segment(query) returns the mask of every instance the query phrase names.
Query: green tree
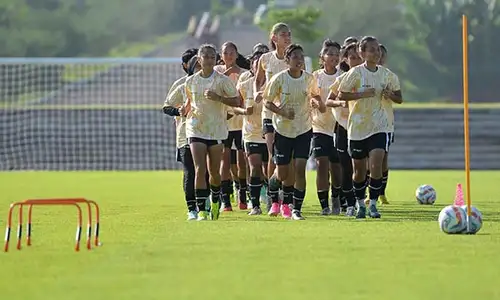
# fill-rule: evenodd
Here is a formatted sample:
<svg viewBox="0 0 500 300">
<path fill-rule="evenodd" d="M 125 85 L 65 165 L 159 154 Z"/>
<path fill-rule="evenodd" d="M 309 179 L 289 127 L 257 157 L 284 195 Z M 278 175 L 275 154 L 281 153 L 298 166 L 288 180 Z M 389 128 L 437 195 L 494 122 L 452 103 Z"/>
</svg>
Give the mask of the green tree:
<svg viewBox="0 0 500 300">
<path fill-rule="evenodd" d="M 293 38 L 299 42 L 304 44 L 305 50 L 311 49 L 310 45 L 319 39 L 325 33 L 317 28 L 317 23 L 321 15 L 321 11 L 319 9 L 311 7 L 297 7 L 299 8 L 282 10 L 270 8 L 267 15 L 259 25 L 266 33 L 275 23 L 282 22 L 287 23 L 292 29 Z"/>
<path fill-rule="evenodd" d="M 469 17 L 469 46 L 470 96 L 473 101 L 495 101 L 496 94 L 495 81 L 500 73 L 492 63 L 500 36 L 500 23 L 498 19 L 500 11 L 495 2 L 486 0 L 466 1 L 453 0 L 443 1 L 421 0 L 423 1 L 406 0 L 406 16 L 408 31 L 411 35 L 403 46 L 414 51 L 407 51 L 412 54 L 412 65 L 417 67 L 411 72 L 412 80 L 416 85 L 428 91 L 432 87 L 436 97 L 460 101 L 462 94 L 462 40 L 461 36 L 462 28 L 461 18 L 464 13 Z"/>
</svg>

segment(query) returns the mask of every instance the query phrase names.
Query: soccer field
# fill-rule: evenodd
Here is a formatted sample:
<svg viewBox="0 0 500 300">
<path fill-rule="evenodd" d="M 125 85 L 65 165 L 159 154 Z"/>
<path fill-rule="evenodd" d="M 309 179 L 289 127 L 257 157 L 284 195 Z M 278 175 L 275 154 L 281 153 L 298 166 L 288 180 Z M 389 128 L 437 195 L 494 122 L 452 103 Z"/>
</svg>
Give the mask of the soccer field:
<svg viewBox="0 0 500 300">
<path fill-rule="evenodd" d="M 9 203 L 29 198 L 44 197 L 84 197 L 98 201 L 102 209 L 101 230 L 102 247 L 88 251 L 84 247 L 79 254 L 73 250 L 74 234 L 76 220 L 73 208 L 39 207 L 34 209 L 33 246 L 18 252 L 15 248 L 15 232 L 11 240 L 11 250 L 0 258 L 2 299 L 69 299 L 73 300 L 84 299 L 226 299 L 230 300 L 259 299 L 329 299 L 500 299 L 500 290 L 495 287 L 499 275 L 500 223 L 496 185 L 500 180 L 500 172 L 472 172 L 472 202 L 484 213 L 483 229 L 476 236 L 446 235 L 439 231 L 437 217 L 441 208 L 453 202 L 456 184 L 464 181 L 463 172 L 428 171 L 424 172 L 394 171 L 390 173 L 388 195 L 391 205 L 381 206 L 382 220 L 353 220 L 340 216 L 320 217 L 313 173 L 309 173 L 304 213 L 307 221 L 299 222 L 265 216 L 251 217 L 240 211 L 223 213 L 217 222 L 187 222 L 181 184 L 181 172 L 165 172 L 0 172 L 1 204 L 0 226 L 4 226 Z M 414 196 L 415 187 L 425 183 L 432 184 L 437 190 L 438 198 L 434 206 L 417 206 Z"/>
</svg>

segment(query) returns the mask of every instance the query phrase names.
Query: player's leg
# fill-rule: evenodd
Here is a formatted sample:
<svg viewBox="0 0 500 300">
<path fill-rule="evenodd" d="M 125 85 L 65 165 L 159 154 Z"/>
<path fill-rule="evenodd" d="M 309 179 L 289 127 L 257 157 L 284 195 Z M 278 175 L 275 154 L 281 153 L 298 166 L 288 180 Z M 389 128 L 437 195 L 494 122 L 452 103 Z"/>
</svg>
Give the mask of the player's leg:
<svg viewBox="0 0 500 300">
<path fill-rule="evenodd" d="M 380 191 L 379 201 L 383 204 L 389 204 L 389 202 L 386 196 L 386 189 L 388 181 L 389 174 L 389 170 L 388 161 L 389 152 L 387 152 L 384 157 L 384 159 L 382 169 L 383 170 L 382 177 L 382 187 Z M 390 133 L 390 144 L 391 146 L 394 141 L 394 133 Z"/>
<path fill-rule="evenodd" d="M 183 165 L 183 188 L 188 211 L 188 220 L 196 220 L 198 216 L 196 199 L 194 186 L 195 180 L 195 169 L 193 160 L 190 149 L 188 145 L 179 148 L 177 153 L 178 159 Z"/>
<path fill-rule="evenodd" d="M 382 187 L 383 165 L 384 157 L 388 151 L 389 146 L 390 142 L 390 137 L 388 133 L 378 133 L 373 135 L 368 138 L 369 163 L 370 167 L 369 196 L 370 201 L 369 206 L 369 216 L 373 218 L 380 218 L 380 214 L 376 208 L 378 198 Z"/>
<path fill-rule="evenodd" d="M 206 210 L 206 202 L 210 195 L 210 191 L 207 185 L 206 179 L 207 167 L 207 160 L 208 146 L 206 140 L 197 138 L 190 138 L 189 140 L 191 153 L 192 155 L 195 171 L 195 180 L 194 184 L 195 192 L 195 196 L 198 208 L 198 221 L 208 220 L 208 214 Z"/>
<path fill-rule="evenodd" d="M 311 144 L 311 157 L 315 160 L 316 164 L 316 186 L 318 199 L 321 207 L 321 215 L 331 215 L 331 210 L 329 206 L 329 156 L 329 152 L 333 150 L 331 148 L 330 150 L 326 144 L 326 140 L 332 139 L 329 136 L 321 133 L 313 133 Z"/>
<path fill-rule="evenodd" d="M 333 144 L 333 138 L 331 143 L 329 159 L 330 183 L 331 192 L 332 212 L 333 215 L 339 215 L 341 211 L 340 193 L 342 185 L 342 169 L 338 153 Z"/>
<path fill-rule="evenodd" d="M 237 155 L 237 151 L 235 147 L 234 146 L 234 139 L 231 147 L 230 158 L 230 166 L 231 164 L 230 170 L 231 174 L 230 191 L 230 200 L 232 204 L 240 202 L 239 201 L 239 196 L 238 192 L 240 188 L 240 184 L 238 176 Z"/>
<path fill-rule="evenodd" d="M 358 210 L 356 218 L 366 218 L 366 206 L 364 201 L 366 196 L 366 178 L 368 150 L 368 143 L 367 139 L 363 140 L 349 140 L 349 152 L 352 158 L 353 170 L 353 176 L 352 178 L 354 191 L 358 206 Z"/>
<path fill-rule="evenodd" d="M 269 159 L 266 168 L 266 173 L 267 183 L 266 181 L 267 188 L 267 192 L 268 202 L 272 203 L 271 211 L 270 209 L 269 213 L 272 216 L 277 216 L 279 213 L 279 187 L 273 186 L 271 187 L 270 183 L 270 179 L 273 175 L 276 166 L 274 162 L 274 128 L 271 119 L 263 119 L 263 135 L 266 143 L 268 154 Z"/>
<path fill-rule="evenodd" d="M 352 160 L 349 154 L 348 147 L 347 130 L 343 127 L 339 125 L 336 128 L 335 142 L 337 153 L 338 153 L 342 171 L 342 193 L 345 198 L 346 216 L 351 217 L 355 216 L 355 210 L 356 200 L 353 188 L 353 173 Z"/>
<path fill-rule="evenodd" d="M 245 210 L 248 208 L 247 203 L 247 167 L 245 153 L 243 150 L 242 131 L 238 131 L 235 137 L 234 144 L 236 148 L 236 152 L 237 174 L 239 182 L 239 207 L 241 210 Z"/>
<path fill-rule="evenodd" d="M 222 155 L 224 148 L 222 141 L 210 141 L 208 149 L 208 159 L 207 164 L 210 175 L 210 182 L 211 204 L 210 217 L 212 220 L 216 220 L 219 218 L 221 199 L 221 184 L 220 167 L 221 163 Z"/>
<path fill-rule="evenodd" d="M 260 202 L 266 204 L 267 212 L 268 213 L 270 212 L 272 204 L 271 200 L 268 196 L 268 181 L 267 172 L 268 160 L 270 159 L 268 154 L 267 145 L 265 144 L 261 144 L 260 151 L 261 156 L 262 160 L 262 173 L 261 171 L 262 177 L 261 176 L 262 185 L 260 197 Z"/>
<path fill-rule="evenodd" d="M 249 186 L 250 194 L 250 198 L 252 205 L 252 209 L 249 213 L 249 215 L 259 215 L 263 213 L 260 207 L 260 192 L 262 188 L 262 158 L 261 151 L 265 145 L 256 143 L 246 143 L 245 146 L 248 162 L 248 166 L 250 174 L 250 182 Z M 267 148 L 263 150 L 267 152 Z"/>
<path fill-rule="evenodd" d="M 230 198 L 232 187 L 232 182 L 231 178 L 232 178 L 230 170 L 231 164 L 231 147 L 233 140 L 232 132 L 230 131 L 227 139 L 223 141 L 223 146 L 222 157 L 220 165 L 221 189 L 222 201 L 221 205 L 223 211 L 232 211 L 232 207 L 231 203 Z"/>
<path fill-rule="evenodd" d="M 293 203 L 293 207 L 292 218 L 295 220 L 304 220 L 301 211 L 306 192 L 306 170 L 307 162 L 309 155 L 310 147 L 312 136 L 312 130 L 309 131 L 298 136 L 294 139 L 293 149 L 294 173 L 294 182 Z M 327 169 L 327 175 L 328 173 L 328 167 Z"/>
<path fill-rule="evenodd" d="M 281 206 L 281 213 L 284 218 L 291 218 L 291 212 L 289 206 L 291 204 L 293 195 L 293 181 L 290 183 L 290 164 L 292 160 L 293 146 L 293 139 L 283 136 L 276 132 L 274 135 L 273 151 L 274 155 L 273 157 L 276 168 L 275 177 L 278 182 L 282 183 L 284 196 L 283 203 Z M 279 185 L 273 184 L 272 185 L 270 180 L 269 189 L 273 197 L 272 199 L 273 203 L 269 215 L 275 216 L 280 212 L 278 200 Z M 278 209 L 276 214 L 276 208 Z"/>
</svg>

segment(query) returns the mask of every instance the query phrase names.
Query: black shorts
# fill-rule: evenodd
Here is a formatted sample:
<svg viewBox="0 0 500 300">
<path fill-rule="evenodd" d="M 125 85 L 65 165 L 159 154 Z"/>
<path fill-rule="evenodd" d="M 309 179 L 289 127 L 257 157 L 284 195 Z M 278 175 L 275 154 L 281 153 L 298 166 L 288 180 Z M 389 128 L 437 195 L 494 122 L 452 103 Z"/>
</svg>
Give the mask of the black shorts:
<svg viewBox="0 0 500 300">
<path fill-rule="evenodd" d="M 265 118 L 264 120 L 263 118 L 263 135 L 270 133 L 274 133 L 275 131 L 272 121 L 272 119 Z"/>
<path fill-rule="evenodd" d="M 388 153 L 390 144 L 391 138 L 389 133 L 376 133 L 363 140 L 349 140 L 349 153 L 353 159 L 363 159 L 367 157 L 372 150 L 377 149 L 382 149 Z"/>
<path fill-rule="evenodd" d="M 309 157 L 310 148 L 312 136 L 312 130 L 310 130 L 294 138 L 285 137 L 277 132 L 276 131 L 273 146 L 273 160 L 276 165 L 286 165 L 291 162 L 292 158 L 297 159 L 308 159 Z"/>
<path fill-rule="evenodd" d="M 339 124 L 337 122 L 335 129 L 335 146 L 337 150 L 338 153 L 348 153 L 348 143 L 347 130 Z"/>
<path fill-rule="evenodd" d="M 267 146 L 265 143 L 259 143 L 247 142 L 246 141 L 245 146 L 246 153 L 248 156 L 256 154 L 261 155 L 261 160 L 265 162 L 267 162 L 269 158 Z"/>
<path fill-rule="evenodd" d="M 189 137 L 188 140 L 189 144 L 196 143 L 202 143 L 206 145 L 208 147 L 214 146 L 220 144 L 224 141 L 220 140 L 210 140 L 202 138 L 194 137 Z"/>
<path fill-rule="evenodd" d="M 233 144 L 238 150 L 242 150 L 243 149 L 242 140 L 242 131 L 240 130 L 236 130 L 238 131 L 229 131 L 228 133 L 228 137 L 227 139 L 223 141 L 225 149 L 226 148 L 232 148 Z"/>
<path fill-rule="evenodd" d="M 337 151 L 335 147 L 334 141 L 334 137 L 321 133 L 313 133 L 312 137 L 311 146 L 311 152 L 310 154 L 312 158 L 327 157 L 331 163 L 338 163 L 339 159 Z"/>
</svg>

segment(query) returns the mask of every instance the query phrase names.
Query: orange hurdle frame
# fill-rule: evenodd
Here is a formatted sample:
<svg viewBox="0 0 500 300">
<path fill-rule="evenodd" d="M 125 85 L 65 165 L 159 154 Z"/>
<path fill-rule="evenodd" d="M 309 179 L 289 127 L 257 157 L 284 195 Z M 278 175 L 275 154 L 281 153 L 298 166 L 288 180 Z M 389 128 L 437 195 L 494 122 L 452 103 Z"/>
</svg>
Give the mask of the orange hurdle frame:
<svg viewBox="0 0 500 300">
<path fill-rule="evenodd" d="M 8 253 L 12 223 L 12 214 L 15 207 L 19 206 L 18 226 L 17 235 L 17 249 L 21 250 L 21 244 L 23 220 L 23 208 L 26 204 L 28 207 L 27 234 L 27 246 L 31 246 L 32 214 L 33 206 L 38 205 L 69 205 L 77 207 L 77 225 L 75 247 L 75 252 L 80 250 L 81 233 L 83 220 L 81 208 L 79 204 L 86 204 L 88 213 L 87 238 L 86 246 L 89 251 L 92 247 L 91 237 L 92 233 L 92 204 L 95 208 L 96 221 L 95 226 L 94 242 L 95 246 L 99 246 L 99 236 L 100 210 L 98 204 L 94 201 L 83 198 L 55 198 L 53 199 L 30 199 L 13 203 L 10 206 L 7 221 L 4 251 Z"/>
</svg>

